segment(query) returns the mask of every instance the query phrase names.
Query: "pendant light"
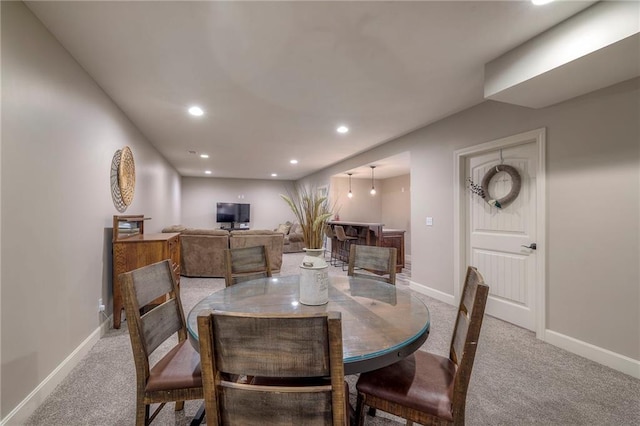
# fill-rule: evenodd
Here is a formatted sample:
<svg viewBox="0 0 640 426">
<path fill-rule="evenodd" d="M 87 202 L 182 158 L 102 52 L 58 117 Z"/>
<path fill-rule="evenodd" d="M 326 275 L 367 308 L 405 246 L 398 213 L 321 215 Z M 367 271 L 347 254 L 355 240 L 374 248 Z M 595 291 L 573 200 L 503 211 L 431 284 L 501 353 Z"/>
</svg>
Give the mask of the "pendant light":
<svg viewBox="0 0 640 426">
<path fill-rule="evenodd" d="M 370 193 L 372 196 L 376 194 L 376 191 L 374 185 L 374 170 L 376 166 L 371 165 L 372 175 L 371 179 L 372 181 L 372 187 L 370 191 Z"/>
<path fill-rule="evenodd" d="M 349 177 L 349 191 L 347 195 L 349 199 L 353 197 L 353 195 L 351 187 L 351 177 L 353 173 L 347 173 Z"/>
</svg>

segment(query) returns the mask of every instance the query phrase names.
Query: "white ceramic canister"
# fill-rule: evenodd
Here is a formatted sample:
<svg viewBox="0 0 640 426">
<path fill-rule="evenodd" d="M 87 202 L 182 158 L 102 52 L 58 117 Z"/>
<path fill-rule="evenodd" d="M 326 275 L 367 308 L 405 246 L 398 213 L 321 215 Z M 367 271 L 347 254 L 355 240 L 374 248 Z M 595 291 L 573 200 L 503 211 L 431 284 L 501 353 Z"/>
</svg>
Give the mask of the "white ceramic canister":
<svg viewBox="0 0 640 426">
<path fill-rule="evenodd" d="M 328 266 L 325 260 L 321 257 L 305 256 L 300 267 L 300 288 L 299 292 L 300 296 L 299 302 L 306 305 L 321 305 L 328 303 L 328 289 L 329 283 Z"/>
</svg>

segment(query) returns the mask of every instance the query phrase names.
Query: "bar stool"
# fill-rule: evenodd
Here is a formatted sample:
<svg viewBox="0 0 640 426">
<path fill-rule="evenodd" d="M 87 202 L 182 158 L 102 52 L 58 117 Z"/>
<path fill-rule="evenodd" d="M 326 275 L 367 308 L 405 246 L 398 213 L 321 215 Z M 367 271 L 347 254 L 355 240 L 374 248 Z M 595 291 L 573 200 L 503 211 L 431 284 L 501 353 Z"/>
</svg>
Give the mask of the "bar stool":
<svg viewBox="0 0 640 426">
<path fill-rule="evenodd" d="M 342 268 L 344 272 L 345 266 L 348 262 L 349 255 L 351 243 L 357 240 L 359 238 L 355 237 L 346 235 L 343 226 L 337 224 L 334 228 L 335 235 L 337 239 L 340 243 L 338 247 L 338 258 L 342 263 Z"/>
<path fill-rule="evenodd" d="M 336 237 L 330 225 L 326 224 L 324 226 L 324 232 L 326 240 L 331 242 L 331 250 L 326 250 L 326 244 L 325 247 L 325 253 L 329 251 L 330 256 L 329 263 L 333 266 L 337 266 L 337 258 L 338 246 L 336 243 Z"/>
</svg>

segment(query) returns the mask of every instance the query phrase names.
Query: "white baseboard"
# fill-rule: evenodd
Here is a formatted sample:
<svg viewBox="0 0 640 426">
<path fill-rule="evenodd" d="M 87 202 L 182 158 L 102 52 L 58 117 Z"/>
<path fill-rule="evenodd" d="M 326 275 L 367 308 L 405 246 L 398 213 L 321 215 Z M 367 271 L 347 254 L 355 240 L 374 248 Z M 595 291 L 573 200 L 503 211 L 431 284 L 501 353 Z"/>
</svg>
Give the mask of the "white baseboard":
<svg viewBox="0 0 640 426">
<path fill-rule="evenodd" d="M 596 346 L 586 342 L 547 329 L 545 332 L 544 341 L 565 350 L 616 370 L 636 378 L 640 379 L 640 361 L 625 356 Z"/>
<path fill-rule="evenodd" d="M 60 364 L 22 401 L 4 418 L 0 422 L 0 426 L 9 425 L 20 425 L 25 424 L 27 420 L 53 391 L 68 375 L 79 363 L 95 344 L 106 332 L 112 323 L 112 316 L 110 316 L 97 328 Z"/>
<path fill-rule="evenodd" d="M 566 335 L 547 329 L 544 333 L 542 340 L 550 344 L 616 370 L 633 377 L 640 379 L 640 361 L 582 341 Z M 412 281 L 408 284 L 412 290 L 446 303 L 455 306 L 454 296 Z"/>
<path fill-rule="evenodd" d="M 431 288 L 413 281 L 410 281 L 409 284 L 410 289 L 425 295 L 441 301 L 454 306 L 456 306 L 454 296 Z"/>
</svg>

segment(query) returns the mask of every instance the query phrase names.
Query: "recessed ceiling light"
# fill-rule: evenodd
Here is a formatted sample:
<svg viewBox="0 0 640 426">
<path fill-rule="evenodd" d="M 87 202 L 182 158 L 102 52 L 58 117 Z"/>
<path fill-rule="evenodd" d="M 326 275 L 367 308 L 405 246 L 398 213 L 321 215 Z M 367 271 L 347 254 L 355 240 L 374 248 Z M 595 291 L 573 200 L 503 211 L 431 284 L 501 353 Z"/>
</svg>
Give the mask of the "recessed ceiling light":
<svg viewBox="0 0 640 426">
<path fill-rule="evenodd" d="M 554 1 L 555 0 L 531 0 L 531 2 L 535 5 L 542 5 L 550 3 Z"/>
<path fill-rule="evenodd" d="M 341 133 L 343 134 L 348 132 L 349 130 L 349 128 L 345 126 L 340 126 L 335 130 L 339 133 Z"/>
<path fill-rule="evenodd" d="M 209 155 L 207 154 L 200 154 L 200 157 L 204 159 L 209 158 Z"/>
<path fill-rule="evenodd" d="M 196 106 L 193 106 L 188 109 L 188 111 L 189 113 L 194 116 L 201 116 L 205 113 L 204 112 L 200 107 Z"/>
<path fill-rule="evenodd" d="M 277 173 L 271 173 L 271 177 L 277 177 L 278 176 Z"/>
<path fill-rule="evenodd" d="M 210 170 L 205 170 L 205 172 L 203 173 L 210 175 L 208 174 L 212 174 L 212 171 Z"/>
<path fill-rule="evenodd" d="M 294 159 L 290 160 L 290 163 L 293 164 L 297 164 L 298 162 L 298 160 Z"/>
</svg>

